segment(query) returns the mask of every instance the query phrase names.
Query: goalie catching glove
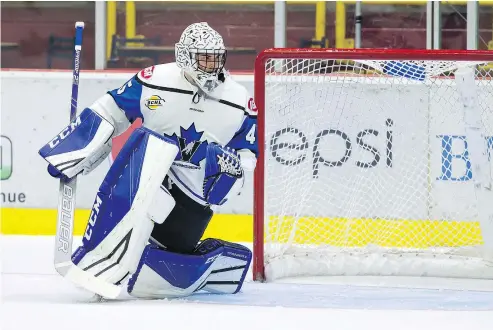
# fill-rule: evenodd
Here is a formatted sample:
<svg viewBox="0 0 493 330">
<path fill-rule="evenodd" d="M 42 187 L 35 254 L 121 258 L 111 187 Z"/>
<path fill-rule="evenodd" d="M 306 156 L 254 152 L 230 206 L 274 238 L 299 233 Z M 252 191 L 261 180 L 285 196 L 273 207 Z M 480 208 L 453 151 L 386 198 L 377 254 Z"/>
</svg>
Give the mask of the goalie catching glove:
<svg viewBox="0 0 493 330">
<path fill-rule="evenodd" d="M 228 147 L 223 147 L 216 143 L 211 143 L 207 145 L 206 157 L 205 176 L 203 186 L 203 192 L 205 200 L 210 204 L 217 205 L 221 205 L 228 201 L 226 197 L 238 192 L 243 184 L 244 174 L 239 155 L 236 151 Z"/>
</svg>

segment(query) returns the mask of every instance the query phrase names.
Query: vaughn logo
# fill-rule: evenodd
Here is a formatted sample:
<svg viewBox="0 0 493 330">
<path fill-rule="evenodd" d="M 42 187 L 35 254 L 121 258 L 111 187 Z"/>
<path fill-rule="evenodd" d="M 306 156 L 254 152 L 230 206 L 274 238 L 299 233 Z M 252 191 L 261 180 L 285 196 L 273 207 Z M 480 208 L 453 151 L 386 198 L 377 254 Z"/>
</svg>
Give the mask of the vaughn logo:
<svg viewBox="0 0 493 330">
<path fill-rule="evenodd" d="M 152 95 L 152 96 L 145 100 L 145 105 L 148 109 L 152 110 L 156 110 L 159 107 L 163 106 L 165 100 L 160 97 L 161 96 L 156 95 Z"/>
</svg>

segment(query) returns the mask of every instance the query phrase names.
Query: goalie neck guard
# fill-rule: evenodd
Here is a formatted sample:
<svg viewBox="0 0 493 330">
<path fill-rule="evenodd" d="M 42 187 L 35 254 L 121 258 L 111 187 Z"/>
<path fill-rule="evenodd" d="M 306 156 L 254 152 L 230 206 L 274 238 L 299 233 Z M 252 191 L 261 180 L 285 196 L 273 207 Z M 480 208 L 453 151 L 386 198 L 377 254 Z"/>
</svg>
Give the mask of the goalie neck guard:
<svg viewBox="0 0 493 330">
<path fill-rule="evenodd" d="M 175 44 L 175 53 L 177 66 L 183 70 L 187 77 L 191 78 L 198 87 L 206 92 L 211 92 L 224 79 L 224 75 L 223 71 L 226 60 L 226 51 L 223 40 L 220 34 L 209 26 L 206 22 L 192 24 L 185 29 L 180 38 L 179 42 Z"/>
</svg>

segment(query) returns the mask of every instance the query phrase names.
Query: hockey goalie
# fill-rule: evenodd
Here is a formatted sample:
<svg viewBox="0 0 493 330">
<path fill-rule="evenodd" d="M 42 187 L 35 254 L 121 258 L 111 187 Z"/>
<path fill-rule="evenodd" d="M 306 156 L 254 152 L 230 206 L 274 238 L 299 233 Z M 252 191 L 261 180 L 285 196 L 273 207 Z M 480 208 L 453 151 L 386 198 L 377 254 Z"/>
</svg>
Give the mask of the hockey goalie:
<svg viewBox="0 0 493 330">
<path fill-rule="evenodd" d="M 38 152 L 48 163 L 48 171 L 52 176 L 72 178 L 80 173 L 87 174 L 101 163 L 110 153 L 112 138 L 122 133 L 139 117 L 143 125 L 133 132 L 116 157 L 98 190 L 81 245 L 72 256 L 72 260 L 80 268 L 109 283 L 124 286 L 130 295 L 141 298 L 162 298 L 187 296 L 201 290 L 216 293 L 237 293 L 241 288 L 252 257 L 251 251 L 244 246 L 214 238 L 201 239 L 213 215 L 213 206 L 222 205 L 243 186 L 244 171 L 254 171 L 257 156 L 256 107 L 246 89 L 232 79 L 224 68 L 227 54 L 222 37 L 206 23 L 195 23 L 186 28 L 176 46 L 176 62 L 149 67 L 141 71 L 119 88 L 107 93 L 81 112 L 77 118 Z"/>
</svg>

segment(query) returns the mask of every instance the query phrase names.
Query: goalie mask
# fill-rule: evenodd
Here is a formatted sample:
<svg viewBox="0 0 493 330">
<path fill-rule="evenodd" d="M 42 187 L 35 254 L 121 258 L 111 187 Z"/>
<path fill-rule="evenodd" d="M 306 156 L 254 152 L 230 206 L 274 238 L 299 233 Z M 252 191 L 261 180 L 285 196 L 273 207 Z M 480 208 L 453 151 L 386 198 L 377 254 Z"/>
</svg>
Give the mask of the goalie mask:
<svg viewBox="0 0 493 330">
<path fill-rule="evenodd" d="M 195 23 L 187 27 L 182 34 L 178 43 L 175 44 L 175 53 L 177 65 L 202 89 L 207 92 L 210 92 L 217 87 L 221 78 L 226 60 L 226 50 L 221 35 L 206 23 Z"/>
</svg>

